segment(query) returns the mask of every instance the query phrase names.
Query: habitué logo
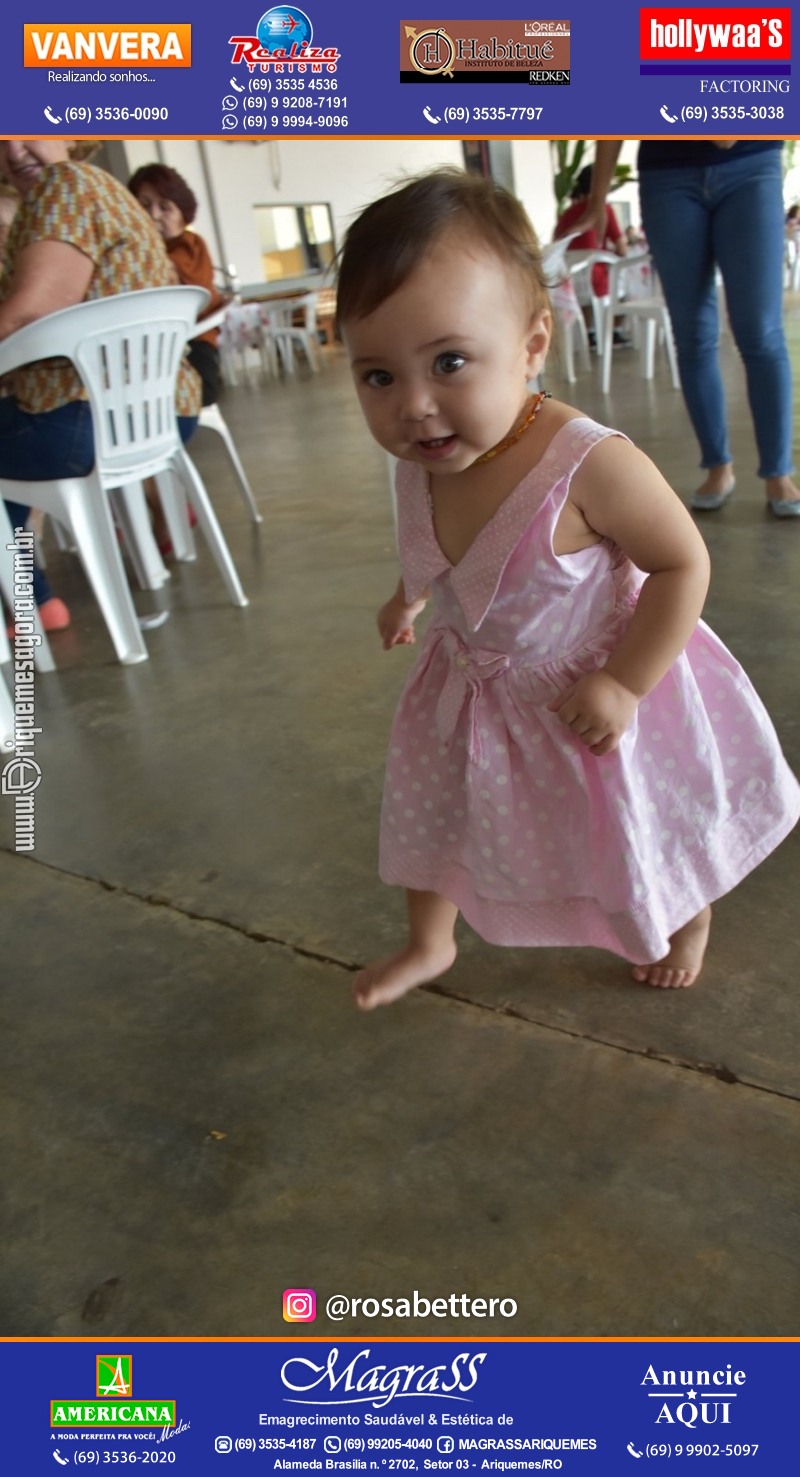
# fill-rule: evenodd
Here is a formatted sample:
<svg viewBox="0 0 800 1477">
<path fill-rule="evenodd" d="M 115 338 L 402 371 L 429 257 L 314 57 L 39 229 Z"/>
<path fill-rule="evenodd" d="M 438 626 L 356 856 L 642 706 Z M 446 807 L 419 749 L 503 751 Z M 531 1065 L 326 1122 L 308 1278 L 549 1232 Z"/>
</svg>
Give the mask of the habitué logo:
<svg viewBox="0 0 800 1477">
<path fill-rule="evenodd" d="M 530 85 L 570 85 L 570 20 L 460 20 L 449 18 L 445 20 L 402 20 L 400 24 L 400 83 L 416 83 L 445 79 L 457 83 L 524 83 Z"/>
</svg>

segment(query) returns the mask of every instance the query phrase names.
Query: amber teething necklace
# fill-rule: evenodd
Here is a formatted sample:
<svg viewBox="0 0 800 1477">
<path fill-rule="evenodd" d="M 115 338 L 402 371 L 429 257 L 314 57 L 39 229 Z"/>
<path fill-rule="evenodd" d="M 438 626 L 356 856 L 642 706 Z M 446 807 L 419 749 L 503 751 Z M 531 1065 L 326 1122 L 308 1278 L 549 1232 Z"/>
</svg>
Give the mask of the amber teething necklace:
<svg viewBox="0 0 800 1477">
<path fill-rule="evenodd" d="M 519 425 L 507 437 L 492 448 L 478 457 L 473 465 L 487 462 L 504 452 L 511 447 L 518 441 L 533 422 L 544 400 L 551 397 L 550 392 L 542 391 L 532 396 L 524 411 Z"/>
</svg>

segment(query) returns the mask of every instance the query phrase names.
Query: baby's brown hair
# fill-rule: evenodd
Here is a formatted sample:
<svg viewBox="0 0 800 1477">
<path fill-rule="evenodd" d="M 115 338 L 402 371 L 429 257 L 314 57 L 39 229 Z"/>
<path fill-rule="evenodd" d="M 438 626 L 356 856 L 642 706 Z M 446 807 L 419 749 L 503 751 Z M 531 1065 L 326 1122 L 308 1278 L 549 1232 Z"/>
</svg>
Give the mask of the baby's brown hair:
<svg viewBox="0 0 800 1477">
<path fill-rule="evenodd" d="M 366 317 L 403 285 L 441 236 L 450 230 L 466 243 L 477 242 L 493 253 L 517 279 L 530 314 L 549 304 L 538 239 L 522 205 L 512 194 L 492 181 L 453 167 L 443 167 L 410 180 L 368 206 L 349 228 L 340 254 L 337 291 L 337 322 Z"/>
</svg>

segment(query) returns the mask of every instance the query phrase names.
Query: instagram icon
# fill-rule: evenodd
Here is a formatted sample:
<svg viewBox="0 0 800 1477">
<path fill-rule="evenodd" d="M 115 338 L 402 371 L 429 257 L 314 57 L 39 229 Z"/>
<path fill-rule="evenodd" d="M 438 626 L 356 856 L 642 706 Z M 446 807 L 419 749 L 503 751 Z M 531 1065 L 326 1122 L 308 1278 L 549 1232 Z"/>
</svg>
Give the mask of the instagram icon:
<svg viewBox="0 0 800 1477">
<path fill-rule="evenodd" d="M 316 1295 L 314 1290 L 308 1289 L 286 1289 L 283 1294 L 283 1317 L 286 1322 L 305 1322 L 314 1321 L 316 1316 Z"/>
</svg>

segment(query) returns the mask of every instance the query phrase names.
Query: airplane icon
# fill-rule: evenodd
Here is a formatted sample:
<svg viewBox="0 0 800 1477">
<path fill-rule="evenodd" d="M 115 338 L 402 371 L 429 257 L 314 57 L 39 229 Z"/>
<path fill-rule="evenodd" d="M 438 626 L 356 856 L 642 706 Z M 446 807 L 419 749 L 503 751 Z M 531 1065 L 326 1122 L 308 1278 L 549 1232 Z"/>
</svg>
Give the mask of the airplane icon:
<svg viewBox="0 0 800 1477">
<path fill-rule="evenodd" d="M 299 24 L 300 23 L 291 16 L 287 16 L 284 20 L 283 25 L 290 35 Z"/>
</svg>

